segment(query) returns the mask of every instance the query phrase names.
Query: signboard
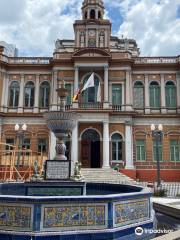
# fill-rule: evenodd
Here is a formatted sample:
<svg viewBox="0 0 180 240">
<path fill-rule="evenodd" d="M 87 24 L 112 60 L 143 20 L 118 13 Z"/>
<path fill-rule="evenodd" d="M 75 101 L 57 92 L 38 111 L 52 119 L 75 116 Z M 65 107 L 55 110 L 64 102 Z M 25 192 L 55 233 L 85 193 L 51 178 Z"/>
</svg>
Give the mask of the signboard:
<svg viewBox="0 0 180 240">
<path fill-rule="evenodd" d="M 66 160 L 48 160 L 46 161 L 45 174 L 45 179 L 48 180 L 69 180 L 70 178 L 70 161 Z"/>
</svg>

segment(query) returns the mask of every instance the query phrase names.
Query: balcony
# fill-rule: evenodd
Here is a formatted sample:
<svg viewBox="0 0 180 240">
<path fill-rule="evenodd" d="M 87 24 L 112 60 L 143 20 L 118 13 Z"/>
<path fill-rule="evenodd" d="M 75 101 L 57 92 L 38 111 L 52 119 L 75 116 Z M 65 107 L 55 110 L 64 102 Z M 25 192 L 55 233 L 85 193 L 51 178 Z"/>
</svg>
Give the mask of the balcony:
<svg viewBox="0 0 180 240">
<path fill-rule="evenodd" d="M 175 64 L 179 62 L 180 62 L 180 56 L 176 57 L 139 57 L 135 59 L 135 64 Z"/>
<path fill-rule="evenodd" d="M 87 109 L 85 110 L 92 109 L 103 109 L 103 103 L 79 103 L 78 106 L 80 109 Z"/>
<path fill-rule="evenodd" d="M 50 64 L 50 62 L 51 58 L 47 57 L 18 57 L 14 58 L 12 57 L 8 57 L 4 55 L 1 55 L 0 57 L 0 61 L 5 62 L 11 64 L 21 64 L 25 65 L 24 64 L 30 65 L 34 64 L 32 65 L 45 65 Z"/>
</svg>

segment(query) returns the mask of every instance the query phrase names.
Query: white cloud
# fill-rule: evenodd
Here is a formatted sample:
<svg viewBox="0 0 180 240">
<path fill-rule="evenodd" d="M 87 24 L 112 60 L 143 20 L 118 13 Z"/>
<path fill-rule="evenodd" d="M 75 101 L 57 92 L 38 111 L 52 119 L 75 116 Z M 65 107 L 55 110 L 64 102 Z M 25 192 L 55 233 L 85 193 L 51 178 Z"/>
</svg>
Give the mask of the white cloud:
<svg viewBox="0 0 180 240">
<path fill-rule="evenodd" d="M 0 0 L 0 41 L 4 41 L 15 44 L 20 51 L 20 55 L 31 55 L 52 56 L 54 48 L 54 41 L 58 38 L 63 39 L 74 38 L 73 24 L 76 19 L 81 19 L 81 10 L 82 0 Z M 176 18 L 178 5 L 180 5 L 180 0 L 104 0 L 106 7 L 107 5 L 106 17 L 114 17 L 113 12 L 113 8 L 119 9 L 119 13 L 123 18 L 123 22 L 117 31 L 117 35 L 121 36 L 122 34 L 126 37 L 135 39 L 139 46 L 143 55 L 178 55 L 180 52 L 180 19 Z"/>
<path fill-rule="evenodd" d="M 81 2 L 82 1 L 72 0 L 10 0 L 0 0 L 0 3 L 5 13 L 8 11 L 8 6 L 11 6 L 11 1 L 22 1 L 25 3 L 21 5 L 21 18 L 16 17 L 17 21 L 14 21 L 14 16 L 8 16 L 4 17 L 4 23 L 0 22 L 0 40 L 15 44 L 20 51 L 21 54 L 30 55 L 52 55 L 54 48 L 54 41 L 58 38 L 73 38 L 73 26 L 74 20 L 80 18 Z M 19 12 L 19 5 L 13 5 L 14 9 L 11 11 L 15 12 Z M 11 24 L 5 24 L 11 21 Z"/>
<path fill-rule="evenodd" d="M 154 56 L 167 55 L 176 55 L 180 54 L 180 18 L 177 18 L 177 11 L 180 4 L 180 0 L 143 0 L 135 1 L 135 4 L 132 5 L 132 0 L 125 0 L 123 1 L 118 1 L 120 10 L 123 14 L 124 20 L 123 24 L 119 28 L 118 34 L 120 37 L 123 33 L 125 37 L 134 38 L 137 42 L 140 48 L 142 55 Z"/>
</svg>

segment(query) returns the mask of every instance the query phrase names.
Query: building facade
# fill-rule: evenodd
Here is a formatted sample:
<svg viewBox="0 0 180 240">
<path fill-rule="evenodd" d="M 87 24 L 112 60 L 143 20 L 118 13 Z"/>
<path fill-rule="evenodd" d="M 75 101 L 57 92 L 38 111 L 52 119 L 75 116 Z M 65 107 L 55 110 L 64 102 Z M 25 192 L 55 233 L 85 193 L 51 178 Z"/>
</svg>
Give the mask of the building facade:
<svg viewBox="0 0 180 240">
<path fill-rule="evenodd" d="M 0 131 L 1 141 L 10 144 L 16 144 L 16 132 L 14 128 L 15 124 L 27 124 L 27 129 L 23 143 L 23 147 L 31 149 L 34 154 L 42 154 L 51 159 L 55 157 L 55 149 L 56 137 L 48 130 L 42 113 L 52 109 L 57 111 L 59 102 L 56 90 L 63 79 L 69 92 L 66 104 L 67 111 L 75 111 L 79 113 L 78 123 L 67 142 L 68 149 L 67 154 L 73 162 L 80 161 L 83 168 L 108 168 L 118 165 L 122 172 L 136 179 L 144 181 L 152 181 L 156 179 L 156 163 L 157 159 L 155 143 L 150 128 L 151 124 L 163 124 L 163 138 L 159 145 L 159 154 L 161 165 L 161 178 L 166 181 L 180 181 L 180 56 L 168 57 L 140 57 L 140 52 L 135 40 L 115 37 L 111 35 L 111 22 L 104 18 L 104 6 L 102 0 L 84 0 L 82 6 L 82 19 L 74 22 L 74 40 L 57 40 L 53 56 L 44 58 L 38 57 L 9 57 L 4 54 L 4 48 L 0 47 Z M 73 102 L 73 97 L 85 83 L 92 72 L 95 72 L 95 87 L 90 88 L 81 94 L 78 100 Z M 97 97 L 99 84 L 101 89 L 100 101 Z"/>
</svg>

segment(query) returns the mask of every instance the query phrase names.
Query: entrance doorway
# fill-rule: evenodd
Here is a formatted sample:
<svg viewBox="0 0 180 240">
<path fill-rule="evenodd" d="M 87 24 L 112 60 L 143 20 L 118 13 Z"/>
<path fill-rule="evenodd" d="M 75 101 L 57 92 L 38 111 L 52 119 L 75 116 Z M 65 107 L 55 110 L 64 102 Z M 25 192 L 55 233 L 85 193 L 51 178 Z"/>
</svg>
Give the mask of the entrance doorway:
<svg viewBox="0 0 180 240">
<path fill-rule="evenodd" d="M 101 167 L 100 154 L 100 138 L 99 134 L 96 130 L 92 129 L 88 129 L 82 134 L 81 141 L 81 159 L 82 167 L 85 168 L 99 168 Z"/>
</svg>

